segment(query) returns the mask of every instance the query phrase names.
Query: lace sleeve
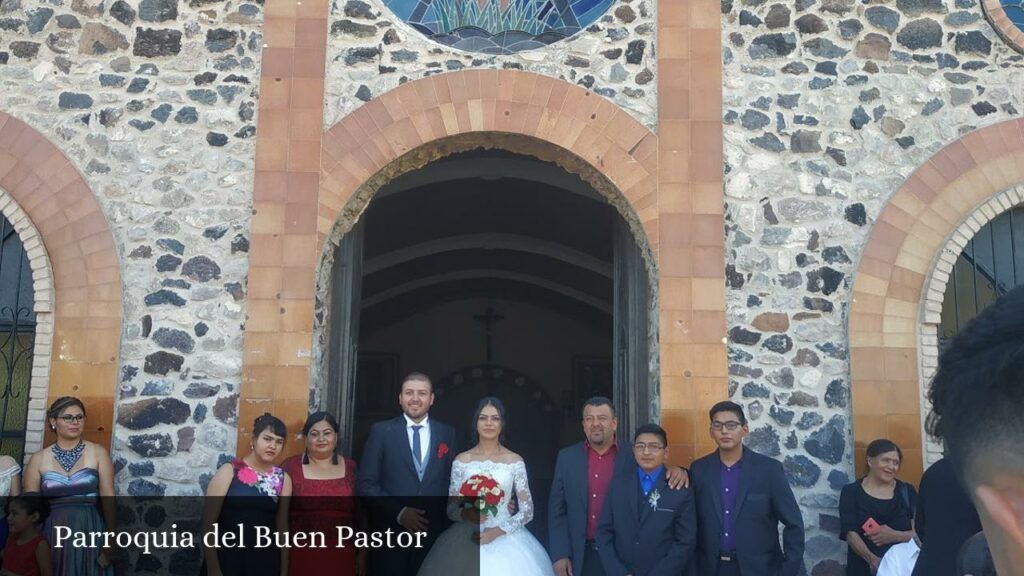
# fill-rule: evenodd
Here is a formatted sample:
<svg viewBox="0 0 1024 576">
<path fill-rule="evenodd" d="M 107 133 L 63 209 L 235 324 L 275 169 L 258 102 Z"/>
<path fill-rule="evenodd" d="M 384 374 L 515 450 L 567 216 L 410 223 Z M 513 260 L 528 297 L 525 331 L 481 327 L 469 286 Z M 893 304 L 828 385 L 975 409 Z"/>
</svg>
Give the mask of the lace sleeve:
<svg viewBox="0 0 1024 576">
<path fill-rule="evenodd" d="M 462 498 L 458 496 L 460 488 L 465 479 L 465 465 L 458 461 L 453 461 L 449 489 L 449 499 L 447 507 L 447 516 L 454 522 L 458 522 L 463 521 L 461 514 L 462 509 L 461 506 Z"/>
<path fill-rule="evenodd" d="M 526 467 L 524 461 L 518 461 L 513 466 L 513 470 L 514 488 L 518 502 L 518 506 L 517 513 L 498 525 L 507 535 L 512 532 L 521 528 L 531 521 L 533 517 L 533 504 L 528 482 Z"/>
</svg>

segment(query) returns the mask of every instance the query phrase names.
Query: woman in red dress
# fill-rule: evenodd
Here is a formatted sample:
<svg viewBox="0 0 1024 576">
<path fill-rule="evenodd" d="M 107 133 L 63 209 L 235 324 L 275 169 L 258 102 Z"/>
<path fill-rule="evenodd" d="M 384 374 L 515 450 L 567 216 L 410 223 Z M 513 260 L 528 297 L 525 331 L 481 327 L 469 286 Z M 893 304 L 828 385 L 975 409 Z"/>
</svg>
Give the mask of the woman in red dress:
<svg viewBox="0 0 1024 576">
<path fill-rule="evenodd" d="M 361 524 L 356 501 L 356 463 L 352 460 L 338 455 L 339 426 L 334 417 L 326 412 L 316 412 L 309 416 L 303 428 L 306 449 L 303 454 L 291 457 L 282 466 L 292 479 L 293 487 L 292 497 L 288 503 L 289 527 L 290 532 L 322 532 L 326 537 L 326 547 L 293 548 L 289 550 L 289 574 L 299 575 L 320 573 L 325 567 L 330 567 L 333 575 L 345 576 L 365 574 L 365 550 L 356 550 L 349 541 L 345 547 L 339 547 L 336 538 L 338 526 L 349 526 L 359 531 Z"/>
</svg>

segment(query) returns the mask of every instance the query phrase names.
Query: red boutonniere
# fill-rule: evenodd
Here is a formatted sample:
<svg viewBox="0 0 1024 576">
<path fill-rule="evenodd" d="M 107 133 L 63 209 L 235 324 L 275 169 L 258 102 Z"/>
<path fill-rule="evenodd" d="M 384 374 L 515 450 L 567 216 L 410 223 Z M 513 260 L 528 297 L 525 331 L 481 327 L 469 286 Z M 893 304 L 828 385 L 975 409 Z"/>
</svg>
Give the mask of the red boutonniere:
<svg viewBox="0 0 1024 576">
<path fill-rule="evenodd" d="M 437 459 L 441 459 L 448 453 L 449 449 L 446 443 L 442 442 L 439 446 L 437 454 Z"/>
</svg>

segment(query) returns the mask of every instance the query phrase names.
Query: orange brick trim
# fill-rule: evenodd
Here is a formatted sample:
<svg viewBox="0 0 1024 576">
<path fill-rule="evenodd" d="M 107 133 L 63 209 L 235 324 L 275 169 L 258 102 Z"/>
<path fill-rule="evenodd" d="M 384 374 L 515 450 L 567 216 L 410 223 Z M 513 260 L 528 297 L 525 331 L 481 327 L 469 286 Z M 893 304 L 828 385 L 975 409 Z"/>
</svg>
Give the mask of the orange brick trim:
<svg viewBox="0 0 1024 576">
<path fill-rule="evenodd" d="M 588 162 L 621 191 L 632 206 L 647 234 L 653 251 L 657 249 L 657 137 L 615 104 L 581 87 L 542 75 L 512 70 L 467 70 L 436 75 L 407 83 L 367 103 L 329 129 L 323 139 L 318 221 L 318 254 L 342 210 L 360 187 L 395 160 L 427 143 L 462 134 L 483 132 L 511 133 L 551 143 Z"/>
<path fill-rule="evenodd" d="M 36 229 L 43 245 L 30 248 L 29 239 L 23 236 L 32 262 L 33 250 L 37 250 L 52 263 L 52 284 L 43 276 L 36 278 L 37 313 L 52 310 L 52 334 L 48 336 L 52 344 L 37 339 L 33 371 L 33 389 L 46 385 L 48 391 L 36 401 L 35 391 L 30 406 L 30 426 L 42 419 L 43 403 L 64 395 L 76 395 L 84 401 L 90 414 L 85 437 L 109 446 L 113 424 L 114 392 L 116 387 L 121 330 L 121 275 L 117 248 L 103 212 L 95 196 L 68 158 L 44 136 L 16 118 L 0 112 L 0 185 Z M 44 440 L 29 432 L 25 449 L 38 448 Z"/>
<path fill-rule="evenodd" d="M 849 326 L 854 433 L 858 470 L 863 466 L 863 453 L 867 443 L 877 437 L 889 437 L 904 448 L 904 478 L 912 481 L 918 479 L 924 464 L 919 351 L 920 326 L 929 320 L 930 279 L 943 260 L 943 248 L 982 204 L 1011 187 L 1024 181 L 1024 120 L 1012 120 L 980 129 L 947 145 L 916 170 L 888 202 L 873 227 L 863 253 L 855 279 Z"/>
</svg>

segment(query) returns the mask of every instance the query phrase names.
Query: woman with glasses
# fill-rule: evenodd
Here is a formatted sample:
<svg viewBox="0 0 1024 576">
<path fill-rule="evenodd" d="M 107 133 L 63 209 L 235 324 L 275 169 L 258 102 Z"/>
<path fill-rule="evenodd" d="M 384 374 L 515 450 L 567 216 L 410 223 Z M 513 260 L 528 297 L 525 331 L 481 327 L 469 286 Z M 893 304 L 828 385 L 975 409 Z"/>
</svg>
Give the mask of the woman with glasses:
<svg viewBox="0 0 1024 576">
<path fill-rule="evenodd" d="M 288 458 L 282 466 L 291 478 L 293 485 L 292 498 L 285 500 L 291 532 L 319 532 L 329 535 L 337 535 L 337 526 L 348 526 L 358 531 L 357 520 L 362 520 L 355 497 L 356 481 L 356 463 L 338 452 L 339 424 L 329 412 L 312 413 L 305 422 L 302 433 L 305 440 L 305 451 L 301 454 Z M 330 565 L 336 576 L 365 575 L 366 550 L 357 550 L 351 545 L 339 547 L 334 540 L 324 547 L 293 548 L 289 552 L 289 575 L 314 574 Z"/>
<path fill-rule="evenodd" d="M 882 558 L 890 547 L 896 544 L 910 541 L 914 536 L 912 525 L 917 496 L 914 486 L 896 479 L 902 459 L 902 451 L 893 441 L 878 438 L 867 446 L 867 459 L 868 473 L 862 478 L 845 486 L 841 492 L 839 508 L 840 520 L 840 538 L 848 543 L 847 566 L 847 576 L 869 576 L 877 573 Z"/>
<path fill-rule="evenodd" d="M 55 442 L 33 455 L 25 468 L 24 487 L 26 492 L 39 492 L 51 498 L 51 514 L 44 525 L 43 532 L 50 542 L 54 542 L 54 526 L 69 527 L 72 532 L 99 532 L 116 530 L 116 508 L 114 499 L 113 464 L 106 448 L 83 438 L 86 416 L 85 406 L 78 398 L 67 396 L 54 400 L 47 413 L 48 425 L 56 437 Z M 51 550 L 55 576 L 112 576 L 113 549 L 102 549 L 52 546 Z"/>
</svg>

